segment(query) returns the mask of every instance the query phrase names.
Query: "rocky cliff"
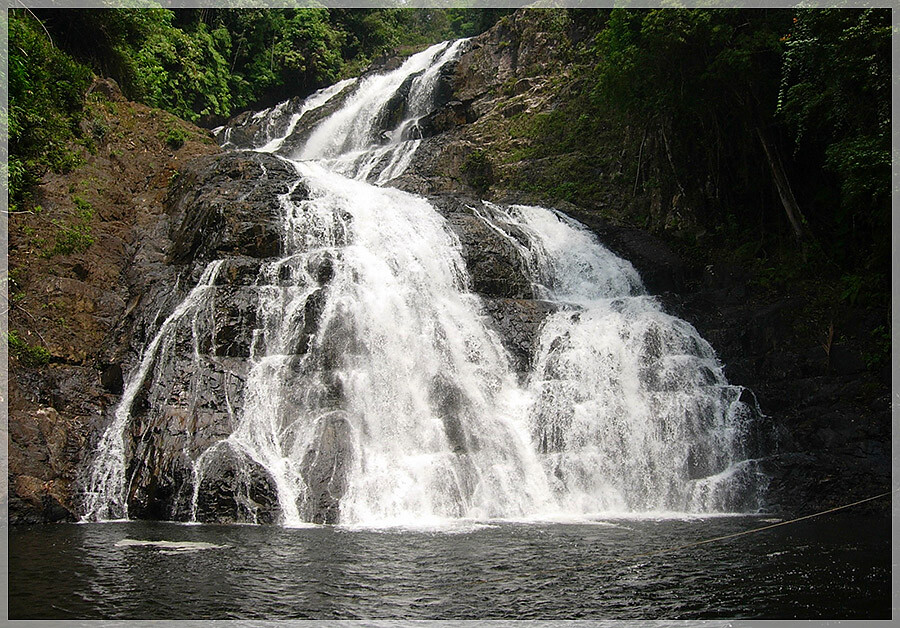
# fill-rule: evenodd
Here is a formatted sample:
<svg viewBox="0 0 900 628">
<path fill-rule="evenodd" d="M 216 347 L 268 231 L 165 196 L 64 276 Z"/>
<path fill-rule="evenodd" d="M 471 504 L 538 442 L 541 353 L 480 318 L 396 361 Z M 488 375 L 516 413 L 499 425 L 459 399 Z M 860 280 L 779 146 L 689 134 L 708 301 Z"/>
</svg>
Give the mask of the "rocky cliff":
<svg viewBox="0 0 900 628">
<path fill-rule="evenodd" d="M 148 399 L 150 389 L 141 393 L 126 447 L 135 454 L 128 500 L 131 516 L 180 519 L 188 515 L 189 462 L 208 445 L 234 429 L 225 404 L 242 396 L 241 366 L 249 355 L 257 304 L 251 287 L 261 263 L 279 253 L 272 197 L 288 192 L 289 173 L 278 158 L 239 151 L 221 153 L 202 131 L 121 99 L 114 91 L 93 122 L 111 128 L 85 166 L 66 177 L 48 177 L 40 191 L 41 212 L 14 217 L 10 226 L 11 326 L 33 346 L 40 340 L 49 350 L 49 362 L 22 350 L 10 359 L 10 521 L 21 522 L 72 519 L 84 497 L 75 490 L 122 389 L 124 375 L 137 368 L 142 349 L 214 259 L 225 259 L 215 281 L 219 289 L 210 316 L 212 333 L 195 347 L 185 336 L 170 349 L 169 371 L 158 376 L 175 383 L 166 399 Z M 890 419 L 885 374 L 868 372 L 859 354 L 839 339 L 798 332 L 799 297 L 755 292 L 743 270 L 723 265 L 696 267 L 674 242 L 626 224 L 627 210 L 614 185 L 600 207 L 579 207 L 518 184 L 535 172 L 564 164 L 521 158 L 530 140 L 517 131 L 523 120 L 555 109 L 567 97 L 566 51 L 579 32 L 562 11 L 516 13 L 477 39 L 442 73 L 437 110 L 422 124 L 423 141 L 409 170 L 391 185 L 431 197 L 459 238 L 473 285 L 520 372 L 532 357 L 537 330 L 552 306 L 534 298 L 515 248 L 472 216 L 481 199 L 552 205 L 590 226 L 607 246 L 634 263 L 647 285 L 675 313 L 694 324 L 715 347 L 731 381 L 752 388 L 778 442 L 764 464 L 772 477 L 768 501 L 775 511 L 798 512 L 850 501 L 888 489 L 890 482 Z M 251 474 L 224 453 L 208 471 L 197 512 L 201 520 L 273 520 L 277 511 L 271 480 L 261 468 Z M 340 437 L 344 419 L 339 415 L 322 427 L 319 450 L 303 457 L 303 473 L 315 488 L 313 521 L 332 522 L 342 487 Z M 76 196 L 91 204 L 93 244 L 81 251 L 41 253 L 62 223 L 77 214 Z M 232 144 L 252 141 L 255 119 L 245 114 L 230 123 Z M 189 137 L 178 149 L 166 141 L 175 126 Z M 313 330 L 318 320 L 314 298 L 303 322 Z M 327 283 L 328 265 L 325 259 L 314 274 Z"/>
<path fill-rule="evenodd" d="M 134 289 L 139 272 L 151 272 L 150 277 L 166 277 L 165 251 L 155 246 L 167 223 L 164 201 L 169 186 L 184 163 L 198 156 L 220 152 L 208 132 L 189 125 L 165 112 L 125 101 L 114 82 L 98 80 L 88 94 L 88 112 L 82 130 L 94 142 L 81 150 L 85 163 L 66 175 L 47 174 L 27 211 L 9 216 L 9 330 L 17 342 L 9 342 L 9 515 L 11 523 L 73 519 L 75 487 L 83 461 L 91 456 L 90 443 L 106 411 L 115 405 L 123 387 L 123 371 L 131 365 L 121 359 L 122 351 L 145 330 L 131 326 L 136 308 L 151 296 Z M 171 293 L 172 284 L 163 281 L 154 288 L 157 294 Z"/>
</svg>

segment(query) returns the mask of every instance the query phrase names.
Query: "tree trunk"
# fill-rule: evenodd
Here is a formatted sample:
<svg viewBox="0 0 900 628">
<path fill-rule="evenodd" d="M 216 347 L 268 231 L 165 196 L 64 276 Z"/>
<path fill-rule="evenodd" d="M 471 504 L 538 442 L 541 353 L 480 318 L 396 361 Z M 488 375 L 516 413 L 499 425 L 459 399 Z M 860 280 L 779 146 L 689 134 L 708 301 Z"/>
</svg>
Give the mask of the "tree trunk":
<svg viewBox="0 0 900 628">
<path fill-rule="evenodd" d="M 802 244 L 808 243 L 811 238 L 804 218 L 791 188 L 783 167 L 780 156 L 774 144 L 762 127 L 757 127 L 756 132 L 767 158 L 777 190 L 796 239 Z"/>
<path fill-rule="evenodd" d="M 673 177 L 681 195 L 685 197 L 685 192 L 683 187 L 681 184 L 677 174 L 664 127 L 661 124 L 660 128 L 661 134 L 664 141 L 664 145 L 668 161 L 673 174 Z"/>
</svg>

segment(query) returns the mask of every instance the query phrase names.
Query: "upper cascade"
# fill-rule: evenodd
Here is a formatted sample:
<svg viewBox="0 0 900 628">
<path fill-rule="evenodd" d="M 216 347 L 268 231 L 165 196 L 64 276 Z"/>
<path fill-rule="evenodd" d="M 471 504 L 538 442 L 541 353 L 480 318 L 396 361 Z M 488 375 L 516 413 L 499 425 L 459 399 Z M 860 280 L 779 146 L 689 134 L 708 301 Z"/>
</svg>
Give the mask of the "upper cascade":
<svg viewBox="0 0 900 628">
<path fill-rule="evenodd" d="M 344 82 L 251 116 L 217 132 L 222 145 L 253 149 L 246 157 L 225 154 L 235 165 L 198 174 L 222 185 L 240 186 L 229 199 L 217 194 L 208 211 L 187 210 L 180 231 L 195 286 L 157 325 L 101 440 L 86 492 L 85 519 L 107 519 L 155 512 L 172 519 L 363 525 L 420 525 L 467 519 L 605 516 L 612 514 L 753 511 L 762 507 L 760 416 L 748 391 L 728 383 L 712 348 L 690 324 L 667 314 L 646 290 L 634 267 L 608 250 L 585 227 L 561 213 L 540 207 L 447 199 L 437 202 L 384 186 L 408 166 L 420 141 L 418 122 L 436 106 L 442 73 L 467 44 L 462 40 L 439 44 L 413 56 L 395 71 Z M 256 236 L 270 228 L 248 228 L 248 198 L 275 214 L 279 243 Z"/>
<path fill-rule="evenodd" d="M 401 174 L 409 164 L 423 136 L 422 119 L 440 105 L 442 74 L 463 51 L 469 39 L 437 44 L 408 58 L 402 65 L 393 71 L 345 80 L 315 93 L 305 100 L 295 99 L 285 101 L 273 107 L 239 119 L 238 123 L 215 130 L 224 147 L 246 148 L 275 153 L 290 159 L 320 161 L 331 170 L 352 178 L 367 180 L 380 185 Z"/>
</svg>

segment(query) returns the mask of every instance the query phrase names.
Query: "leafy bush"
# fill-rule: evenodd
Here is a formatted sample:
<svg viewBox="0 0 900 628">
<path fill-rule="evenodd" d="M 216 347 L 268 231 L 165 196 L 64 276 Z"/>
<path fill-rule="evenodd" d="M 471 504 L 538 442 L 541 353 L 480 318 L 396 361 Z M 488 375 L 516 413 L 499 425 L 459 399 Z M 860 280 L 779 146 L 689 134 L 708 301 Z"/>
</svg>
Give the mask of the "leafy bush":
<svg viewBox="0 0 900 628">
<path fill-rule="evenodd" d="M 31 189 L 48 169 L 62 173 L 69 172 L 81 163 L 81 157 L 72 150 L 70 143 L 76 136 L 83 106 L 84 94 L 91 80 L 91 71 L 85 66 L 76 62 L 53 45 L 41 27 L 26 13 L 18 9 L 9 11 L 9 203 L 12 210 L 27 197 Z"/>
<path fill-rule="evenodd" d="M 491 163 L 485 152 L 481 150 L 475 150 L 468 154 L 459 171 L 465 175 L 468 184 L 480 193 L 485 193 L 493 182 L 493 172 Z"/>
<path fill-rule="evenodd" d="M 159 137 L 167 146 L 174 150 L 176 150 L 182 147 L 186 141 L 190 139 L 190 134 L 179 126 L 171 125 L 164 131 L 160 132 Z"/>
<path fill-rule="evenodd" d="M 57 255 L 69 255 L 86 251 L 94 242 L 90 223 L 95 215 L 95 211 L 91 203 L 78 196 L 74 196 L 73 201 L 77 218 L 76 222 L 68 223 L 54 218 L 51 222 L 56 228 L 54 236 L 54 245 L 50 248 L 43 251 L 41 255 L 47 259 Z"/>
<path fill-rule="evenodd" d="M 56 220 L 51 222 L 57 227 L 57 231 L 55 235 L 55 244 L 50 250 L 45 253 L 45 257 L 52 257 L 56 255 L 70 255 L 74 253 L 81 253 L 88 249 L 94 242 L 90 226 L 84 223 L 69 224 Z"/>
<path fill-rule="evenodd" d="M 83 222 L 87 222 L 93 219 L 95 211 L 92 204 L 79 196 L 73 196 L 73 202 L 76 208 L 76 213 Z"/>
<path fill-rule="evenodd" d="M 11 330 L 7 335 L 7 341 L 10 354 L 20 361 L 23 365 L 31 367 L 38 367 L 46 365 L 50 361 L 51 355 L 47 349 L 39 345 L 30 345 L 23 339 L 18 334 L 15 330 Z"/>
<path fill-rule="evenodd" d="M 840 245 L 837 252 L 845 255 L 844 263 L 877 265 L 890 256 L 891 90 L 891 15 L 889 9 L 803 9 L 796 12 L 790 33 L 786 34 L 783 73 L 777 112 L 793 134 L 795 159 L 823 164 L 813 182 L 817 188 L 818 217 Z"/>
</svg>

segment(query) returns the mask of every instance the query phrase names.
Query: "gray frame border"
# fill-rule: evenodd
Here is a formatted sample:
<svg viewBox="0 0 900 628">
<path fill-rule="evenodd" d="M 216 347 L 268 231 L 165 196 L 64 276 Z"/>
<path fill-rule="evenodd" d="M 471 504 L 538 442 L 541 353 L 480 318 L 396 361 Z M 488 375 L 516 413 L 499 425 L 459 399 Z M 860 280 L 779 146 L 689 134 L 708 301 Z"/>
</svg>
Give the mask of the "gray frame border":
<svg viewBox="0 0 900 628">
<path fill-rule="evenodd" d="M 226 628 L 239 627 L 280 628 L 284 626 L 335 628 L 473 628 L 478 625 L 499 628 L 617 628 L 621 627 L 684 628 L 689 626 L 743 628 L 762 626 L 779 628 L 793 626 L 864 626 L 893 623 L 900 600 L 897 541 L 900 537 L 895 523 L 900 512 L 898 450 L 900 419 L 900 350 L 897 346 L 894 331 L 900 323 L 900 315 L 893 307 L 893 298 L 900 293 L 900 264 L 897 257 L 898 227 L 893 218 L 900 215 L 900 74 L 900 8 L 889 0 L 801 0 L 620 0 L 616 2 L 608 0 L 436 0 L 166 0 L 0 0 L 4 13 L 0 26 L 3 41 L 0 56 L 0 153 L 4 167 L 0 167 L 0 185 L 8 191 L 8 117 L 8 9 L 57 7 L 74 8 L 195 8 L 219 6 L 242 8 L 382 8 L 614 8 L 724 8 L 892 8 L 892 215 L 891 240 L 892 335 L 891 378 L 892 464 L 892 529 L 891 620 L 713 620 L 691 621 L 601 620 L 540 621 L 536 620 L 486 620 L 482 621 L 402 620 L 305 621 L 293 620 L 249 621 L 208 620 L 76 621 L 8 620 L 9 596 L 8 451 L 8 345 L 0 341 L 0 437 L 2 476 L 0 480 L 0 527 L 3 531 L 2 559 L 6 566 L 0 585 L 0 617 L 10 626 L 47 626 L 52 628 L 65 626 L 110 627 L 128 626 L 201 628 Z M 0 242 L 3 252 L 0 262 L 3 304 L 0 314 L 0 331 L 5 335 L 8 329 L 8 196 L 4 195 L 0 203 Z"/>
</svg>

